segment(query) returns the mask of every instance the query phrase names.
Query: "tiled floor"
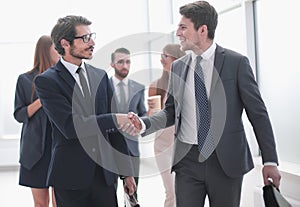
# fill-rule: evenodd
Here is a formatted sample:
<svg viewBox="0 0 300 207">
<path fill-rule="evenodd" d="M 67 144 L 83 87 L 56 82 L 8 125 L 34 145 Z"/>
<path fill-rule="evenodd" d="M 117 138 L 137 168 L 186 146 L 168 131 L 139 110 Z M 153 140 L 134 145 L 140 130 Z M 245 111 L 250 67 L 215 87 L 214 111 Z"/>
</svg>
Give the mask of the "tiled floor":
<svg viewBox="0 0 300 207">
<path fill-rule="evenodd" d="M 30 188 L 24 187 L 18 185 L 18 169 L 12 169 L 8 170 L 0 170 L 0 207 L 32 207 L 33 205 L 32 197 L 31 193 Z M 144 207 L 151 207 L 155 206 L 158 207 L 163 206 L 163 202 L 164 194 L 162 184 L 159 176 L 151 176 L 153 177 L 141 178 L 140 179 L 138 192 L 139 198 L 139 203 Z M 122 188 L 118 188 L 118 192 L 119 206 L 123 207 L 123 195 Z M 118 184 L 121 186 L 121 183 Z"/>
<path fill-rule="evenodd" d="M 33 203 L 30 188 L 24 187 L 18 185 L 18 168 L 16 167 L 6 169 L 0 168 L 0 207 L 33 207 Z M 146 159 L 141 165 L 141 176 L 139 181 L 139 185 L 138 192 L 139 202 L 142 207 L 163 207 L 164 199 L 164 191 L 161 178 L 157 173 L 156 166 L 154 162 Z M 254 195 L 249 190 L 246 186 L 254 186 L 252 177 L 255 175 L 255 171 L 244 177 L 244 187 L 246 187 L 243 191 L 242 198 L 242 202 L 241 206 L 246 207 L 252 207 L 254 204 L 249 204 L 243 203 L 243 197 L 251 197 Z M 141 146 L 142 150 L 142 156 L 147 157 L 153 157 L 153 152 L 148 150 L 143 150 L 143 148 L 150 149 L 154 149 L 148 146 Z M 119 206 L 122 207 L 124 202 L 122 188 L 119 187 L 117 193 L 119 201 Z M 121 181 L 118 186 L 122 186 Z M 208 206 L 208 203 L 205 204 Z"/>
<path fill-rule="evenodd" d="M 33 207 L 33 203 L 30 188 L 25 187 L 18 185 L 18 167 L 0 167 L 0 207 Z M 162 183 L 161 178 L 157 173 L 157 170 L 152 170 L 156 168 L 156 166 L 152 159 L 152 161 L 144 162 L 141 166 L 141 172 L 142 176 L 139 181 L 138 193 L 139 201 L 142 207 L 163 207 L 164 197 L 164 191 Z M 141 152 L 143 157 L 153 157 L 153 147 L 150 141 L 148 144 L 141 145 Z M 119 201 L 119 206 L 123 206 L 124 201 L 123 200 L 124 195 L 122 190 L 124 189 L 119 187 L 117 193 Z M 120 181 L 118 186 L 122 186 Z"/>
<path fill-rule="evenodd" d="M 13 169 L 0 169 L 0 207 L 33 207 L 33 203 L 30 188 L 24 187 L 18 185 L 18 170 L 15 166 Z M 161 179 L 162 178 L 158 175 L 140 177 L 138 190 L 139 202 L 142 207 L 163 207 L 164 199 L 164 191 Z M 253 195 L 247 189 L 243 189 L 242 200 L 241 207 L 252 207 L 254 204 L 249 204 L 243 203 L 243 197 L 252 197 Z M 118 188 L 118 192 L 117 193 L 119 201 L 119 206 L 122 207 L 123 205 L 123 195 L 122 188 Z M 247 175 L 243 186 L 252 185 L 251 177 L 253 173 L 249 173 L 249 177 Z M 120 180 L 119 186 L 122 186 Z M 207 202 L 205 207 L 209 206 Z M 146 167 L 141 169 L 146 169 Z"/>
</svg>

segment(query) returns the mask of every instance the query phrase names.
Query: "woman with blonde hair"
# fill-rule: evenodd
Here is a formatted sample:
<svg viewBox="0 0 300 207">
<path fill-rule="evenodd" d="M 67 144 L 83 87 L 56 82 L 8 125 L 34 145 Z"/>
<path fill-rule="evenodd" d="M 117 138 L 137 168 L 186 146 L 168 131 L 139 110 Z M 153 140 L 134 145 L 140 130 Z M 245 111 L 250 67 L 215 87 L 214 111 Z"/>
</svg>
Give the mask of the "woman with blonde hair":
<svg viewBox="0 0 300 207">
<path fill-rule="evenodd" d="M 14 116 L 17 121 L 23 124 L 22 129 L 20 143 L 20 158 L 19 185 L 30 187 L 32 192 L 35 207 L 48 207 L 50 202 L 49 191 L 49 187 L 46 183 L 49 164 L 51 157 L 51 131 L 51 125 L 43 109 L 39 98 L 37 97 L 33 81 L 36 76 L 52 66 L 58 61 L 60 56 L 55 49 L 50 36 L 45 35 L 40 37 L 36 45 L 34 57 L 34 67 L 29 71 L 18 76 L 15 94 L 15 101 Z M 51 191 L 53 207 L 56 207 L 53 189 Z"/>
</svg>

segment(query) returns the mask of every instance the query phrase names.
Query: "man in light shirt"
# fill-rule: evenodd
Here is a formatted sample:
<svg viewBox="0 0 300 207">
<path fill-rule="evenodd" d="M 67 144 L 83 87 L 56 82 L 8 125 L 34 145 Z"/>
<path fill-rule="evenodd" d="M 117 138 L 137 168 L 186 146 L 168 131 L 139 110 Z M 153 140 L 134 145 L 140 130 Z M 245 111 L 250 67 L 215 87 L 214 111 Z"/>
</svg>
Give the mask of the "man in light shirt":
<svg viewBox="0 0 300 207">
<path fill-rule="evenodd" d="M 123 113 L 127 114 L 130 111 L 135 113 L 139 116 L 145 116 L 147 112 L 145 105 L 145 99 L 144 94 L 145 86 L 127 77 L 130 71 L 131 64 L 130 51 L 125 48 L 117 48 L 111 55 L 111 67 L 114 68 L 115 73 L 110 79 L 113 90 L 112 112 Z M 126 155 L 129 155 L 132 159 L 134 170 L 134 177 L 137 187 L 138 185 L 138 181 L 140 160 L 139 159 L 140 154 L 138 142 L 138 137 L 125 136 L 121 140 L 117 138 L 119 137 L 114 138 L 114 136 L 119 136 L 119 134 L 115 134 L 111 136 L 111 143 L 115 146 L 117 150 Z M 130 151 L 125 152 L 120 149 L 128 149 Z M 137 199 L 137 191 L 135 191 L 134 195 Z"/>
<path fill-rule="evenodd" d="M 133 114 L 128 114 L 132 121 L 146 135 L 158 130 L 175 124 L 175 149 L 172 169 L 176 174 L 175 182 L 176 200 L 177 207 L 203 207 L 207 195 L 211 207 L 240 207 L 240 199 L 243 176 L 254 167 L 252 158 L 247 141 L 242 121 L 242 112 L 245 111 L 254 130 L 262 156 L 263 168 L 262 172 L 264 183 L 267 184 L 269 179 L 273 180 L 275 186 L 279 187 L 281 177 L 277 167 L 278 161 L 275 142 L 273 132 L 265 104 L 262 99 L 249 62 L 248 58 L 231 50 L 223 48 L 214 42 L 214 36 L 218 20 L 217 12 L 208 2 L 198 1 L 180 7 L 181 18 L 176 34 L 184 51 L 190 50 L 191 53 L 174 62 L 172 66 L 167 101 L 163 110 L 149 117 L 143 117 L 139 119 Z"/>
</svg>

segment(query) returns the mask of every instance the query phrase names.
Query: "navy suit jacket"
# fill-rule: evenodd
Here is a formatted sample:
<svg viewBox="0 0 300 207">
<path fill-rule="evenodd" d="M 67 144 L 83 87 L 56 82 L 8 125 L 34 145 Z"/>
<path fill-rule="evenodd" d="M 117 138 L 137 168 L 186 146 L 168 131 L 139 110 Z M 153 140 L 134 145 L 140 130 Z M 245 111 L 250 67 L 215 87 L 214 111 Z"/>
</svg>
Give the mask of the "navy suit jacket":
<svg viewBox="0 0 300 207">
<path fill-rule="evenodd" d="M 119 162 L 115 157 L 109 139 L 109 134 L 117 132 L 114 119 L 114 115 L 110 113 L 111 100 L 112 96 L 112 89 L 105 71 L 86 64 L 86 69 L 93 103 L 92 109 L 89 108 L 84 101 L 80 88 L 73 77 L 60 61 L 55 66 L 49 69 L 42 74 L 36 77 L 35 84 L 38 95 L 41 100 L 43 107 L 51 122 L 53 129 L 53 143 L 52 158 L 50 164 L 48 176 L 48 184 L 66 189 L 80 189 L 87 188 L 91 183 L 95 174 L 95 169 L 98 163 L 105 169 L 103 171 L 107 185 L 111 185 L 115 183 L 116 179 L 116 175 L 110 171 L 117 172 Z M 90 114 L 90 109 L 94 112 Z"/>
<path fill-rule="evenodd" d="M 41 158 L 44 153 L 46 142 L 47 137 L 51 132 L 51 128 L 50 123 L 42 107 L 31 117 L 28 117 L 27 108 L 32 102 L 31 98 L 32 96 L 32 88 L 33 80 L 38 71 L 37 68 L 34 72 L 30 73 L 29 72 L 22 74 L 18 77 L 16 88 L 15 96 L 15 100 L 14 117 L 18 122 L 23 123 L 22 127 L 20 145 L 20 156 L 19 161 L 22 166 L 30 170 Z M 37 99 L 36 93 L 33 94 L 33 100 Z M 48 134 L 46 133 L 48 129 Z"/>
<path fill-rule="evenodd" d="M 145 116 L 147 112 L 146 110 L 145 103 L 145 97 L 144 93 L 145 89 L 145 86 L 133 80 L 129 79 L 128 82 L 128 107 L 127 105 L 128 111 L 126 112 L 133 112 L 137 114 L 139 115 L 137 116 Z M 129 137 L 128 135 L 124 137 L 124 138 L 131 155 L 137 157 L 141 154 L 139 152 L 138 141 L 136 137 Z M 112 103 L 112 111 L 114 112 L 118 112 L 118 106 L 117 108 L 118 103 L 118 99 L 114 96 Z M 114 87 L 112 78 L 110 78 L 111 85 L 113 89 L 114 92 Z"/>
<path fill-rule="evenodd" d="M 251 170 L 254 166 L 251 154 L 246 137 L 242 119 L 242 112 L 245 111 L 250 122 L 254 130 L 261 152 L 263 162 L 278 162 L 273 132 L 265 104 L 262 99 L 250 65 L 248 58 L 231 50 L 225 49 L 217 45 L 215 53 L 215 58 L 212 82 L 209 99 L 211 107 L 211 116 L 213 125 L 211 125 L 213 136 L 220 136 L 220 140 L 216 147 L 216 153 L 220 163 L 225 173 L 231 177 L 237 177 L 242 175 Z M 147 129 L 145 135 L 153 132 L 161 128 L 175 124 L 175 141 L 180 129 L 181 123 L 181 109 L 187 74 L 189 70 L 189 66 L 191 62 L 191 53 L 174 62 L 172 66 L 172 71 L 170 79 L 168 95 L 164 109 L 150 117 L 143 117 Z M 175 155 L 180 153 L 175 149 Z M 174 163 L 179 161 L 175 158 Z"/>
</svg>

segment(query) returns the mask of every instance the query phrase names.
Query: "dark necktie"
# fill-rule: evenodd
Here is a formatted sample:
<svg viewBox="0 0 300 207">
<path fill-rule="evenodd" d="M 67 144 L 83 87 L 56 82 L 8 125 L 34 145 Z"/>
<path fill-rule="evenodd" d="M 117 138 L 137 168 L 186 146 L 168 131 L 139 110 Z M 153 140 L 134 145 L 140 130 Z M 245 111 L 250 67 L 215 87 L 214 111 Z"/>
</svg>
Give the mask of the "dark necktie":
<svg viewBox="0 0 300 207">
<path fill-rule="evenodd" d="M 91 97 L 87 82 L 87 81 L 83 73 L 83 69 L 80 67 L 76 70 L 76 74 L 77 73 L 79 74 L 79 78 L 82 89 L 83 94 L 84 98 L 84 99 L 90 108 L 91 106 Z"/>
<path fill-rule="evenodd" d="M 127 105 L 125 91 L 125 85 L 123 81 L 121 81 L 118 83 L 119 89 L 119 108 L 118 106 L 119 111 L 118 112 L 122 113 L 126 113 L 129 112 L 125 109 L 128 107 L 126 107 Z"/>
<path fill-rule="evenodd" d="M 209 152 L 205 152 L 205 149 L 202 149 L 203 147 L 209 131 L 210 125 L 210 117 L 209 112 L 208 99 L 205 85 L 204 78 L 203 70 L 200 64 L 201 59 L 203 58 L 201 56 L 197 56 L 194 75 L 195 90 L 196 108 L 197 131 L 198 145 L 198 149 L 201 154 L 209 154 Z"/>
</svg>

